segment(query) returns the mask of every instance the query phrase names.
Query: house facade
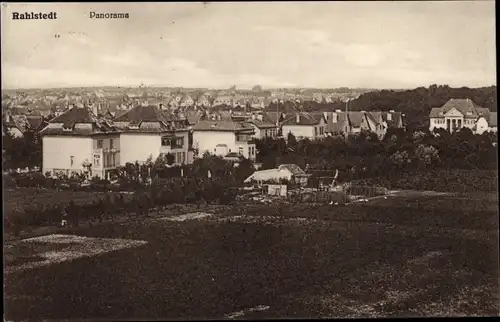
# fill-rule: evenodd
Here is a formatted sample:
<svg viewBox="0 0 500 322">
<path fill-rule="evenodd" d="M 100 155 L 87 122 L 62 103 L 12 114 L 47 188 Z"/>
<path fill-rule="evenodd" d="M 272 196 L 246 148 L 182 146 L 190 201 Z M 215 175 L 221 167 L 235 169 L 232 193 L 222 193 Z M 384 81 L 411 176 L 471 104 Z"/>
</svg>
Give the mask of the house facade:
<svg viewBox="0 0 500 322">
<path fill-rule="evenodd" d="M 119 142 L 120 134 L 114 127 L 106 122 L 101 122 L 88 108 L 79 108 L 75 107 L 52 119 L 46 127 L 39 132 L 42 138 L 42 174 L 50 173 L 51 175 L 62 174 L 69 175 L 74 174 L 86 173 L 90 176 L 106 177 L 111 171 L 116 169 L 119 164 L 120 157 Z"/>
<path fill-rule="evenodd" d="M 201 120 L 193 126 L 193 148 L 197 151 L 197 155 L 202 156 L 205 152 L 224 157 L 231 153 L 237 153 L 250 160 L 255 160 L 256 156 L 256 151 L 255 144 L 253 140 L 254 130 L 250 127 L 242 122 L 238 122 L 230 120 L 217 119 L 215 120 Z"/>
<path fill-rule="evenodd" d="M 313 114 L 304 112 L 299 112 L 290 115 L 286 117 L 282 124 L 282 132 L 283 136 L 287 137 L 289 133 L 293 134 L 297 139 L 304 139 L 302 138 L 315 139 L 324 137 L 326 133 L 325 129 L 326 125 L 326 121 L 322 113 L 317 114 Z"/>
<path fill-rule="evenodd" d="M 189 150 L 188 134 L 189 132 L 187 119 L 181 119 L 173 115 L 152 106 L 139 106 L 114 119 L 114 124 L 120 132 L 121 155 L 120 160 L 120 165 L 123 166 L 129 162 L 144 162 L 151 156 L 154 160 L 161 155 L 171 154 L 174 155 L 176 165 L 188 164 L 192 163 L 192 155 Z"/>
<path fill-rule="evenodd" d="M 333 134 L 342 135 L 350 135 L 359 133 L 362 131 L 367 131 L 375 133 L 379 139 L 383 138 L 390 127 L 399 128 L 403 128 L 402 113 L 393 111 L 386 112 L 374 111 L 367 112 L 365 111 L 355 111 L 345 112 L 337 109 L 335 112 L 326 112 L 327 126 L 326 130 L 329 135 Z"/>
<path fill-rule="evenodd" d="M 458 131 L 462 128 L 468 128 L 477 134 L 481 134 L 487 131 L 496 131 L 496 113 L 492 113 L 486 108 L 479 106 L 470 99 L 449 99 L 442 107 L 432 108 L 429 116 L 430 122 L 429 129 L 431 132 L 437 129 L 444 129 L 452 133 Z"/>
</svg>

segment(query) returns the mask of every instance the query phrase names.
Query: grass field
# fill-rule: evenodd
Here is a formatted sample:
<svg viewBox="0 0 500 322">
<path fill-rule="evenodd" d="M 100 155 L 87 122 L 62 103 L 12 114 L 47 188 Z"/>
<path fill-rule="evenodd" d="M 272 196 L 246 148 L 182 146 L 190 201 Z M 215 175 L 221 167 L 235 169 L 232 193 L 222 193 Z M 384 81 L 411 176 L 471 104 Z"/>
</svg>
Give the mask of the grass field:
<svg viewBox="0 0 500 322">
<path fill-rule="evenodd" d="M 152 219 L 131 223 L 110 224 L 96 227 L 81 234 L 89 237 L 120 238 L 148 241 L 145 245 L 132 249 L 126 249 L 8 274 L 5 283 L 5 318 L 10 320 L 59 318 L 115 319 L 132 318 L 152 319 L 251 318 L 316 317 L 437 316 L 499 315 L 498 214 L 497 198 L 493 196 L 449 196 L 403 193 L 398 195 L 343 207 L 312 205 L 277 206 L 269 205 L 237 206 L 224 212 L 194 220 L 181 221 Z"/>
</svg>

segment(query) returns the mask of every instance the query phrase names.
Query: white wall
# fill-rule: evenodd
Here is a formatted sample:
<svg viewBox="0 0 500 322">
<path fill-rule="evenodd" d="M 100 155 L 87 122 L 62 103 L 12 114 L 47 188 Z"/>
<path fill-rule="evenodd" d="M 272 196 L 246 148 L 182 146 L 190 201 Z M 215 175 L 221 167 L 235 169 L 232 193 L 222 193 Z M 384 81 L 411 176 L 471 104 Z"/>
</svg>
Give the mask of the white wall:
<svg viewBox="0 0 500 322">
<path fill-rule="evenodd" d="M 92 162 L 92 138 L 88 137 L 58 136 L 42 136 L 42 148 L 43 152 L 42 161 L 43 168 L 42 173 L 56 169 L 61 170 L 75 171 L 79 172 L 83 170 L 83 166 L 82 165 L 85 160 Z M 71 156 L 73 156 L 73 165 L 71 165 Z"/>
<path fill-rule="evenodd" d="M 476 125 L 476 132 L 477 134 L 481 134 L 488 130 L 489 126 L 488 127 L 488 123 L 484 117 L 480 117 L 477 122 Z"/>
<path fill-rule="evenodd" d="M 161 144 L 161 135 L 156 133 L 121 133 L 120 138 L 120 165 L 123 166 L 128 162 L 132 163 L 139 162 L 145 162 L 151 154 L 154 161 L 159 156 Z"/>
<path fill-rule="evenodd" d="M 291 132 L 296 138 L 300 137 L 309 138 L 311 139 L 314 138 L 314 126 L 306 125 L 283 125 L 282 128 L 282 132 L 284 137 L 287 138 L 288 134 Z"/>
<path fill-rule="evenodd" d="M 429 131 L 431 131 L 431 132 L 436 128 L 441 128 L 446 129 L 446 123 L 444 118 L 430 118 L 430 122 Z M 438 123 L 441 121 L 442 121 L 442 123 Z"/>
<path fill-rule="evenodd" d="M 237 142 L 235 133 L 227 131 L 193 131 L 193 145 L 195 149 L 198 149 L 198 157 L 200 157 L 206 152 L 222 156 L 228 153 L 239 153 L 241 146 L 243 157 L 255 160 L 256 154 L 255 143 Z M 217 145 L 226 145 L 228 149 L 220 147 L 217 147 Z M 252 152 L 252 154 L 249 154 L 249 147 Z"/>
<path fill-rule="evenodd" d="M 239 152 L 236 143 L 236 137 L 234 132 L 224 131 L 193 131 L 193 142 L 194 148 L 198 149 L 199 155 L 200 157 L 207 151 L 212 154 L 216 152 L 215 150 L 217 145 L 222 144 L 227 145 L 228 153 L 233 152 Z"/>
<path fill-rule="evenodd" d="M 16 127 L 12 127 L 8 129 L 9 134 L 13 136 L 15 138 L 20 138 L 24 136 L 24 134 Z"/>
</svg>

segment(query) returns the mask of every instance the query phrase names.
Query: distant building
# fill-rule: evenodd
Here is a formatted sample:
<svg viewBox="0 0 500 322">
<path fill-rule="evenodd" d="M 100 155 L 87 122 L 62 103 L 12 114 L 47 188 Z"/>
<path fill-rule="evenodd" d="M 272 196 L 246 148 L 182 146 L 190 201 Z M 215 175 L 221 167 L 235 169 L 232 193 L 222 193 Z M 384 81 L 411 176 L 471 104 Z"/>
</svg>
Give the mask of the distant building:
<svg viewBox="0 0 500 322">
<path fill-rule="evenodd" d="M 429 130 L 432 132 L 435 129 L 444 129 L 452 133 L 457 131 L 464 127 L 470 129 L 477 134 L 481 134 L 487 131 L 496 132 L 497 130 L 497 117 L 496 112 L 492 113 L 488 108 L 481 107 L 475 103 L 470 99 L 449 99 L 442 107 L 432 108 L 429 116 L 430 120 Z"/>
<path fill-rule="evenodd" d="M 372 111 L 368 112 L 364 111 L 353 111 L 345 112 L 337 109 L 335 112 L 325 112 L 325 117 L 327 121 L 326 131 L 329 135 L 333 134 L 342 135 L 350 135 L 359 133 L 362 131 L 368 131 L 376 134 L 378 138 L 383 138 L 388 128 L 403 128 L 403 117 L 402 113 L 393 111 L 386 112 Z"/>
</svg>

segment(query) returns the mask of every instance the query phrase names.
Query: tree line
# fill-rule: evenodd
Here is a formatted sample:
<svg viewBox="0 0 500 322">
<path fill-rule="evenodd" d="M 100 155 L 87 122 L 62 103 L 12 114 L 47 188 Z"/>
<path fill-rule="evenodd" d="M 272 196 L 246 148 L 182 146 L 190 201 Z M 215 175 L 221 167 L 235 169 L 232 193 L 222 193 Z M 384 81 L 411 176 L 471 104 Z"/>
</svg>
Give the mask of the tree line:
<svg viewBox="0 0 500 322">
<path fill-rule="evenodd" d="M 497 168 L 497 161 L 496 134 L 486 133 L 479 135 L 473 134 L 470 129 L 465 128 L 453 134 L 441 129 L 433 133 L 426 131 L 412 131 L 401 129 L 389 129 L 385 137 L 380 141 L 374 133 L 365 132 L 345 138 L 341 136 L 328 137 L 317 140 L 296 140 L 292 134 L 288 135 L 287 140 L 267 138 L 256 141 L 257 155 L 257 161 L 262 164 L 262 169 L 269 169 L 274 168 L 281 164 L 293 163 L 299 165 L 303 169 L 313 170 L 318 175 L 327 176 L 338 170 L 338 181 L 347 181 L 372 177 L 383 177 L 394 173 L 411 171 L 415 172 L 438 168 L 449 169 L 474 169 L 489 170 Z"/>
</svg>

